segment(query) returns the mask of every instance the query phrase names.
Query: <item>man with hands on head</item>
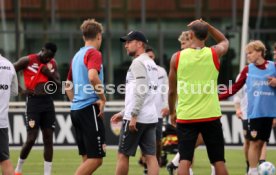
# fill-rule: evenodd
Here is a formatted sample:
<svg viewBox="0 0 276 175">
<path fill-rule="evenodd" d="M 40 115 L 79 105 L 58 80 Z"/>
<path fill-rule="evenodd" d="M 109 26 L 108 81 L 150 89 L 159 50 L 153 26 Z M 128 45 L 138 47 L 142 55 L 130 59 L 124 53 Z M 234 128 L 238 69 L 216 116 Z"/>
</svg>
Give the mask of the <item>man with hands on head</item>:
<svg viewBox="0 0 276 175">
<path fill-rule="evenodd" d="M 189 169 L 192 162 L 196 142 L 199 133 L 201 133 L 205 143 L 210 161 L 214 165 L 215 169 L 216 175 L 227 175 L 228 173 L 225 165 L 224 148 L 224 141 L 222 127 L 220 120 L 221 112 L 217 91 L 217 81 L 219 70 L 219 63 L 218 59 L 227 52 L 229 46 L 229 42 L 221 32 L 211 25 L 201 20 L 196 20 L 187 25 L 190 29 L 192 43 L 190 48 L 185 49 L 172 56 L 170 67 L 169 80 L 169 103 L 170 115 L 172 124 L 176 124 L 179 144 L 180 161 L 178 171 L 178 175 L 189 175 Z M 217 44 L 211 47 L 207 47 L 204 45 L 209 33 L 215 40 Z M 200 87 L 199 91 L 194 91 L 193 86 Z M 212 86 L 213 91 L 211 90 L 205 92 L 206 88 Z M 177 110 L 175 110 L 176 98 L 178 101 Z"/>
</svg>

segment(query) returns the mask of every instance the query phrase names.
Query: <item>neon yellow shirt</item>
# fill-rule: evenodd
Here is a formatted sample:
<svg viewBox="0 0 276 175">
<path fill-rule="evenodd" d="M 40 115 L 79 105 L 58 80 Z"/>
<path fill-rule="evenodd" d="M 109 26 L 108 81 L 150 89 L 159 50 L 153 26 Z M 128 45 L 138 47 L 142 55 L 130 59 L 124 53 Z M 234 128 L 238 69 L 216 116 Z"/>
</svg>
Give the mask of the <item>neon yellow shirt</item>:
<svg viewBox="0 0 276 175">
<path fill-rule="evenodd" d="M 177 71 L 177 87 L 178 95 L 177 118 L 179 120 L 189 120 L 206 119 L 221 116 L 221 111 L 217 91 L 217 80 L 219 72 L 215 66 L 214 62 L 211 48 L 205 47 L 201 49 L 186 49 L 181 51 L 180 54 Z"/>
</svg>

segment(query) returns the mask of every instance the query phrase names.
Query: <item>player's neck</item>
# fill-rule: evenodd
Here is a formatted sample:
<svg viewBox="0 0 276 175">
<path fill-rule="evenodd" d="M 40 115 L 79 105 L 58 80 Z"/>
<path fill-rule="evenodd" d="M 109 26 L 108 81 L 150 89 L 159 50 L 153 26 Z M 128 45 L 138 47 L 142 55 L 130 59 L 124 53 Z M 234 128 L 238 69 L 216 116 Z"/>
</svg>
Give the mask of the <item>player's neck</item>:
<svg viewBox="0 0 276 175">
<path fill-rule="evenodd" d="M 145 50 L 141 48 L 137 50 L 134 57 L 135 58 L 139 57 L 141 54 L 145 53 Z"/>
<path fill-rule="evenodd" d="M 197 49 L 200 48 L 204 48 L 205 47 L 205 43 L 201 41 L 196 41 L 198 40 L 192 42 L 194 43 L 191 45 L 191 48 Z"/>
<path fill-rule="evenodd" d="M 267 61 L 263 58 L 261 58 L 257 60 L 255 64 L 257 65 L 261 65 L 265 63 Z"/>
<path fill-rule="evenodd" d="M 94 40 L 87 40 L 86 42 L 85 40 L 85 45 L 86 47 L 89 46 L 93 47 L 97 49 L 100 49 L 98 47 L 98 43 Z"/>
</svg>

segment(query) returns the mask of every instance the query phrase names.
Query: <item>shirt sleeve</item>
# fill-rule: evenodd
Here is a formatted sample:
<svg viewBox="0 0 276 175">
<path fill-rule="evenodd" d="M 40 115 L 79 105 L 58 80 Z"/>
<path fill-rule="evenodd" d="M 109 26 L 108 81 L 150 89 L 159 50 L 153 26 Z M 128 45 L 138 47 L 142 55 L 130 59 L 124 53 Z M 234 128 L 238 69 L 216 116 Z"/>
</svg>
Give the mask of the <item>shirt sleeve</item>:
<svg viewBox="0 0 276 175">
<path fill-rule="evenodd" d="M 162 107 L 168 107 L 168 86 L 169 88 L 168 81 L 168 76 L 166 71 L 163 67 L 163 75 L 164 77 L 161 91 L 162 95 L 162 98 L 164 102 L 164 106 Z"/>
<path fill-rule="evenodd" d="M 120 111 L 120 115 L 123 116 L 124 116 L 125 112 L 125 108 L 124 108 Z"/>
<path fill-rule="evenodd" d="M 73 81 L 72 74 L 72 64 L 71 62 L 70 66 L 67 77 L 67 80 L 72 81 Z"/>
<path fill-rule="evenodd" d="M 99 72 L 100 72 L 102 64 L 102 56 L 100 52 L 94 49 L 91 49 L 87 51 L 84 58 L 84 63 L 89 71 L 91 69 L 95 69 Z"/>
<path fill-rule="evenodd" d="M 136 80 L 136 86 L 134 92 L 135 104 L 132 110 L 132 114 L 138 115 L 146 97 L 148 90 L 148 80 L 146 68 L 142 62 L 140 61 L 134 60 L 131 66 L 131 71 L 133 75 Z M 141 89 L 144 88 L 146 89 Z"/>
<path fill-rule="evenodd" d="M 243 86 L 246 82 L 248 70 L 248 66 L 246 66 L 242 71 L 239 78 L 238 78 L 237 82 L 234 83 L 231 87 L 224 91 L 220 92 L 219 93 L 219 100 L 227 99 L 229 97 L 237 93 Z"/>
<path fill-rule="evenodd" d="M 13 75 L 11 86 L 11 96 L 17 96 L 18 94 L 18 82 L 17 75 L 15 71 L 16 70 L 13 70 L 14 74 Z"/>
<path fill-rule="evenodd" d="M 233 98 L 233 102 L 236 104 L 240 104 L 240 103 L 242 96 L 242 89 L 240 90 L 235 94 Z M 239 74 L 236 79 L 236 81 L 239 79 L 240 75 L 241 74 Z"/>
</svg>

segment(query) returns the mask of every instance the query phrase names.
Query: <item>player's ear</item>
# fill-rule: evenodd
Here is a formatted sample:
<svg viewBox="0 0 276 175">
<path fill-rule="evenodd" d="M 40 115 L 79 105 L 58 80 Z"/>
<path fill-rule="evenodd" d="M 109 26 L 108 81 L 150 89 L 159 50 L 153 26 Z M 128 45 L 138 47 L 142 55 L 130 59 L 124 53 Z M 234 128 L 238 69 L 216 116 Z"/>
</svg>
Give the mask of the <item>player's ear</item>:
<svg viewBox="0 0 276 175">
<path fill-rule="evenodd" d="M 101 40 L 102 38 L 102 34 L 100 33 L 98 33 L 96 37 L 98 39 L 96 40 Z"/>
<path fill-rule="evenodd" d="M 190 38 L 192 41 L 195 36 L 194 32 L 191 30 L 189 32 Z"/>
<path fill-rule="evenodd" d="M 141 41 L 138 42 L 139 47 L 144 47 L 145 49 L 145 46 L 143 42 Z"/>
</svg>

